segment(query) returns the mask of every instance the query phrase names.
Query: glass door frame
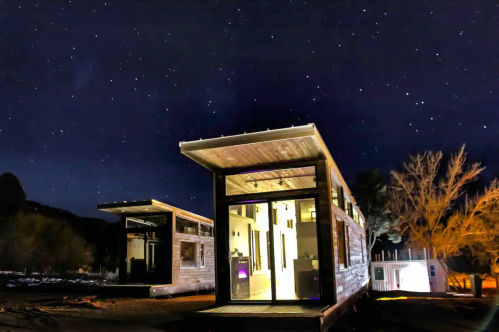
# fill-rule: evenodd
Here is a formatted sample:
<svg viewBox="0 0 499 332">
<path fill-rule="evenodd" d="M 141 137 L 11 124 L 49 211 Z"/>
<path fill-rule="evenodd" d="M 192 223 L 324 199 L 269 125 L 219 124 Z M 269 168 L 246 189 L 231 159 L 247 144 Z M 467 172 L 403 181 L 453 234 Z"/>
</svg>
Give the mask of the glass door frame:
<svg viewBox="0 0 499 332">
<path fill-rule="evenodd" d="M 229 207 L 234 205 L 267 204 L 268 208 L 269 238 L 270 258 L 271 282 L 271 300 L 235 300 L 229 299 L 228 303 L 237 304 L 293 304 L 297 305 L 302 304 L 323 304 L 322 284 L 321 255 L 320 219 L 319 198 L 318 194 L 297 194 L 274 198 L 264 198 L 251 201 L 236 201 L 227 203 L 227 212 Z M 313 197 L 316 208 L 316 223 L 317 241 L 319 256 L 319 271 L 320 299 L 316 300 L 288 300 L 277 300 L 275 255 L 274 244 L 274 229 L 272 209 L 273 203 L 288 200 L 309 199 Z M 226 240 L 229 245 L 228 248 L 230 248 L 230 233 L 229 230 L 226 234 Z M 230 221 L 228 218 L 227 222 L 230 226 Z M 228 288 L 231 288 L 231 283 L 229 283 Z"/>
</svg>

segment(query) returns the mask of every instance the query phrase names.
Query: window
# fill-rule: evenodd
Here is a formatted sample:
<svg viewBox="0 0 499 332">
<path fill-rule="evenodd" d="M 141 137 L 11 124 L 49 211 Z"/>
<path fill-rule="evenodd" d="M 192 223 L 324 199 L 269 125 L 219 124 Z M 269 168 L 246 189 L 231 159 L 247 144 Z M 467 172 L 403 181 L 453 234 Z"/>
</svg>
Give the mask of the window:
<svg viewBox="0 0 499 332">
<path fill-rule="evenodd" d="M 159 216 L 137 217 L 127 217 L 126 220 L 126 227 L 129 228 L 136 228 L 157 227 L 166 226 L 167 222 L 167 218 L 163 215 L 164 216 Z"/>
<path fill-rule="evenodd" d="M 194 242 L 181 242 L 180 251 L 180 264 L 181 268 L 195 268 L 196 266 L 196 243 Z"/>
<path fill-rule="evenodd" d="M 351 208 L 351 204 L 348 198 L 345 195 L 344 202 L 344 210 L 346 214 L 350 216 Z"/>
<path fill-rule="evenodd" d="M 362 234 L 360 236 L 361 252 L 362 261 L 363 265 L 365 263 L 364 250 L 364 238 Z"/>
<path fill-rule="evenodd" d="M 331 175 L 330 173 L 332 192 L 332 203 L 337 206 L 340 207 L 341 207 L 340 202 L 341 204 L 339 195 L 340 193 L 340 188 L 337 183 L 335 179 L 336 178 L 334 174 L 333 168 L 330 168 Z"/>
<path fill-rule="evenodd" d="M 202 243 L 200 245 L 200 256 L 201 262 L 200 260 L 201 266 L 201 267 L 205 267 L 205 245 L 206 244 Z"/>
<path fill-rule="evenodd" d="M 384 279 L 384 268 L 382 267 L 376 267 L 374 273 L 374 279 L 378 281 L 383 281 Z"/>
<path fill-rule="evenodd" d="M 339 203 L 339 207 L 344 210 L 345 210 L 345 204 L 346 198 L 344 194 L 344 191 L 342 187 L 338 185 L 337 190 L 338 188 Z"/>
<path fill-rule="evenodd" d="M 302 223 L 311 222 L 316 222 L 316 212 L 315 201 L 311 200 L 307 199 L 309 200 L 300 200 L 299 203 L 300 213 L 300 217 L 299 221 Z"/>
<path fill-rule="evenodd" d="M 288 219 L 287 222 L 287 228 L 292 229 L 293 229 L 293 219 Z"/>
<path fill-rule="evenodd" d="M 181 217 L 176 217 L 176 232 L 179 233 L 193 235 L 198 235 L 198 223 Z"/>
<path fill-rule="evenodd" d="M 350 266 L 351 266 L 350 247 L 349 231 L 349 227 L 348 224 L 345 224 L 345 247 L 347 263 L 347 267 Z"/>
<path fill-rule="evenodd" d="M 201 224 L 200 225 L 200 236 L 211 237 L 213 237 L 213 227 L 207 225 Z"/>
<path fill-rule="evenodd" d="M 359 215 L 356 210 L 357 209 L 353 209 L 353 218 L 356 223 L 359 223 Z"/>
<path fill-rule="evenodd" d="M 436 277 L 436 272 L 435 265 L 430 265 L 430 277 Z"/>
<path fill-rule="evenodd" d="M 332 187 L 332 201 L 334 205 L 339 206 L 339 197 L 338 188 L 337 190 L 335 183 Z"/>
<path fill-rule="evenodd" d="M 312 188 L 316 188 L 316 179 L 315 166 L 297 168 L 273 170 L 257 172 L 251 172 L 226 176 L 226 195 L 228 196 L 245 194 L 260 193 L 283 191 Z"/>
<path fill-rule="evenodd" d="M 253 231 L 253 271 L 260 271 L 262 268 L 261 246 L 260 231 L 257 230 Z"/>
<path fill-rule="evenodd" d="M 347 251 L 345 233 L 345 225 L 344 221 L 338 220 L 336 220 L 338 251 L 338 255 L 339 265 L 340 269 L 345 269 L 348 267 L 347 256 Z"/>
</svg>

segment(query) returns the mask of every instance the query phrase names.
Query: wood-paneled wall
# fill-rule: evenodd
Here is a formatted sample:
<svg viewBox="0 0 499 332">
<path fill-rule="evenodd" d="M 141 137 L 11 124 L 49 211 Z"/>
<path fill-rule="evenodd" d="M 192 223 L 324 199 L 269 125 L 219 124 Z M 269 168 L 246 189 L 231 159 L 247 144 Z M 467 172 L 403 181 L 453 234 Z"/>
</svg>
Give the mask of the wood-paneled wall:
<svg viewBox="0 0 499 332">
<path fill-rule="evenodd" d="M 365 230 L 340 208 L 332 203 L 332 217 L 334 233 L 335 259 L 336 275 L 336 287 L 337 305 L 339 305 L 347 300 L 350 296 L 355 294 L 369 280 L 368 267 L 368 261 L 365 242 Z M 336 227 L 336 218 L 344 221 L 348 226 L 348 240 L 347 245 L 349 249 L 350 257 L 350 264 L 347 269 L 340 270 L 338 254 L 338 231 Z M 363 243 L 361 245 L 361 236 Z"/>
<path fill-rule="evenodd" d="M 214 238 L 212 237 L 208 237 L 193 235 L 177 233 L 175 229 L 176 219 L 174 214 L 172 226 L 173 228 L 172 255 L 172 283 L 174 286 L 211 281 L 215 281 Z M 180 268 L 180 247 L 182 241 L 196 243 L 196 268 Z M 200 251 L 202 242 L 205 246 L 205 267 L 201 267 L 201 256 Z"/>
</svg>

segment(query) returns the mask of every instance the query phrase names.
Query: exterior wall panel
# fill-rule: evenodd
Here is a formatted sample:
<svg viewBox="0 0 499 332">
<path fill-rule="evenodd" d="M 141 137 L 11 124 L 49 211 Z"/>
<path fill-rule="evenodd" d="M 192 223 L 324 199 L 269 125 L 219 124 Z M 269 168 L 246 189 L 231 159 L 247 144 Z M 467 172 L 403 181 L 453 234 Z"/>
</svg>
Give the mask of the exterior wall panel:
<svg viewBox="0 0 499 332">
<path fill-rule="evenodd" d="M 346 301 L 350 296 L 354 294 L 360 289 L 369 281 L 368 264 L 365 242 L 365 230 L 350 217 L 341 209 L 332 203 L 332 221 L 334 232 L 335 260 L 336 276 L 336 286 L 337 306 Z M 346 222 L 348 226 L 348 235 L 349 239 L 348 243 L 350 252 L 350 266 L 346 269 L 340 270 L 338 254 L 338 231 L 336 228 L 336 220 L 337 218 Z M 362 235 L 364 243 L 362 245 L 360 238 Z M 361 256 L 364 255 L 364 264 Z"/>
</svg>

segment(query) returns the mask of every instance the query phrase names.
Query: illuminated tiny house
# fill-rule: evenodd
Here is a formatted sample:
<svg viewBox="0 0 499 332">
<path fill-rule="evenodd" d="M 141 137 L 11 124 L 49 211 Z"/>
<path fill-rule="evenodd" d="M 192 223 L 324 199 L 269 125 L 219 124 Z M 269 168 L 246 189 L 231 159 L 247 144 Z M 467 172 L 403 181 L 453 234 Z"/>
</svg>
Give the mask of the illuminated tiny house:
<svg viewBox="0 0 499 332">
<path fill-rule="evenodd" d="M 219 138 L 180 143 L 181 153 L 214 172 L 216 261 L 217 305 L 258 303 L 273 304 L 318 304 L 332 312 L 345 310 L 367 287 L 369 277 L 362 215 L 315 125 L 310 125 Z M 327 325 L 326 319 L 321 325 Z"/>
<path fill-rule="evenodd" d="M 120 285 L 142 285 L 151 288 L 151 296 L 156 296 L 208 289 L 213 289 L 215 285 L 215 276 L 213 220 L 204 217 L 155 200 L 104 204 L 96 206 L 99 210 L 119 215 L 121 219 L 120 242 L 119 281 Z"/>
</svg>

